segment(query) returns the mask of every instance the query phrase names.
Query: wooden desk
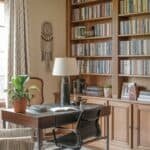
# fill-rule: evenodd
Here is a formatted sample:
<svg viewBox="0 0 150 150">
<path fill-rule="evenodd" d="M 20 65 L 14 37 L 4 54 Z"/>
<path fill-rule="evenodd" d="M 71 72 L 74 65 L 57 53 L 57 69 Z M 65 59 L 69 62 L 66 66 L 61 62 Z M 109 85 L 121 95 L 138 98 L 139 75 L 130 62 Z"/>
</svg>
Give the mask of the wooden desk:
<svg viewBox="0 0 150 150">
<path fill-rule="evenodd" d="M 25 114 L 20 113 L 16 113 L 11 109 L 5 109 L 3 110 L 2 111 L 2 115 L 3 125 L 4 129 L 6 127 L 5 124 L 6 121 L 13 123 L 22 125 L 27 127 L 31 127 L 32 128 L 37 129 L 37 134 L 38 150 L 41 150 L 42 141 L 41 140 L 41 130 L 47 128 L 54 127 L 76 122 L 79 114 L 80 113 L 80 109 L 79 109 L 76 111 L 71 111 L 55 112 L 49 111 L 41 113 L 35 112 L 36 111 L 27 110 Z M 100 107 L 102 116 L 107 116 L 107 119 L 110 113 L 110 108 L 109 106 L 97 105 L 89 104 L 87 104 L 82 107 L 85 109 L 91 109 L 96 107 Z M 107 128 L 107 134 L 109 135 L 109 128 Z M 107 141 L 109 144 L 109 137 L 108 135 L 107 137 Z M 55 107 L 50 105 L 48 106 L 47 104 L 47 107 Z M 106 120 L 109 121 L 109 119 Z M 107 123 L 108 125 L 110 124 L 108 123 Z M 108 148 L 109 150 L 109 147 Z"/>
</svg>

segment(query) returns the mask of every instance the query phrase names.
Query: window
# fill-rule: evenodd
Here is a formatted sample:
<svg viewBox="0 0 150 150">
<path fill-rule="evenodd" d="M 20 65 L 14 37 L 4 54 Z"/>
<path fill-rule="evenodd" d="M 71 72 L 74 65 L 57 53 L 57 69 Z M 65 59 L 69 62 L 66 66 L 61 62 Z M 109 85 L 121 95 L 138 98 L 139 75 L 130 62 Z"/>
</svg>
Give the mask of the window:
<svg viewBox="0 0 150 150">
<path fill-rule="evenodd" d="M 5 90 L 6 76 L 7 64 L 6 51 L 6 42 L 5 38 L 6 39 L 4 19 L 4 2 L 0 2 L 0 100 L 4 99 L 5 97 L 4 88 Z"/>
</svg>

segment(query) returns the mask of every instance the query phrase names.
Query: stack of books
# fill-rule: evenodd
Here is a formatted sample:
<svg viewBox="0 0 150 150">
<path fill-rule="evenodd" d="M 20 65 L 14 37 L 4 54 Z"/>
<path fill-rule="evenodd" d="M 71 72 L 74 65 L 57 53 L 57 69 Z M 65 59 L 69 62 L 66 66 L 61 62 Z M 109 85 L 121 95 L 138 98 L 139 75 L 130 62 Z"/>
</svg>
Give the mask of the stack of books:
<svg viewBox="0 0 150 150">
<path fill-rule="evenodd" d="M 140 91 L 138 99 L 138 101 L 149 101 L 150 103 L 150 91 Z"/>
<path fill-rule="evenodd" d="M 104 95 L 103 88 L 102 87 L 94 86 L 87 86 L 85 90 L 84 91 L 85 95 L 94 96 L 103 96 Z"/>
</svg>

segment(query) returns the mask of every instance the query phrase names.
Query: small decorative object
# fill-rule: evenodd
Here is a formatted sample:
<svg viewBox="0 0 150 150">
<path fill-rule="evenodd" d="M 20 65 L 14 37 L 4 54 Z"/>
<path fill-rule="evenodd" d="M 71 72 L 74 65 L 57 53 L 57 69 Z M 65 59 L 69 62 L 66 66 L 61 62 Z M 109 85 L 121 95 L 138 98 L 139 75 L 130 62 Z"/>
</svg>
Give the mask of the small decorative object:
<svg viewBox="0 0 150 150">
<path fill-rule="evenodd" d="M 138 99 L 137 98 L 137 90 L 136 83 L 132 82 L 129 83 L 127 82 L 128 83 L 124 82 L 122 88 L 121 99 L 134 100 Z"/>
<path fill-rule="evenodd" d="M 14 111 L 17 113 L 25 113 L 27 104 L 27 100 L 28 102 L 32 96 L 29 91 L 31 90 L 29 89 L 35 89 L 39 90 L 35 85 L 31 86 L 27 89 L 24 87 L 25 81 L 26 83 L 29 78 L 27 75 L 16 75 L 11 78 L 11 82 L 8 90 L 5 91 L 8 91 L 9 98 L 11 101 L 14 108 Z"/>
<path fill-rule="evenodd" d="M 104 88 L 104 97 L 109 98 L 113 97 L 112 96 L 112 86 L 110 85 L 105 85 Z"/>
<path fill-rule="evenodd" d="M 52 26 L 50 22 L 43 22 L 41 29 L 41 60 L 45 62 L 46 66 L 46 70 L 51 71 L 51 65 L 50 63 L 53 59 L 53 37 Z"/>
</svg>

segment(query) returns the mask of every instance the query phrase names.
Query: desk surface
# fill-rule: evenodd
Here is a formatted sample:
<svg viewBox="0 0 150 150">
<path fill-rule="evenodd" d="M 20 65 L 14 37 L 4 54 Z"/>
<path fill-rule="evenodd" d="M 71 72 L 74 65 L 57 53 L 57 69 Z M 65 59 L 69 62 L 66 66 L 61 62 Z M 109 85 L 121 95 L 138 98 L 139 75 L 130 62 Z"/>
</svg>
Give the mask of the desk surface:
<svg viewBox="0 0 150 150">
<path fill-rule="evenodd" d="M 59 112 L 55 112 L 48 110 L 50 111 L 42 112 L 38 112 L 33 110 L 27 109 L 26 113 L 16 113 L 12 110 L 14 109 L 3 109 L 2 112 L 2 120 L 18 124 L 35 128 L 41 128 L 41 129 L 55 126 L 60 125 L 64 125 L 66 124 L 75 122 L 80 111 L 81 111 L 79 107 L 75 107 L 78 109 L 76 110 L 67 111 Z M 110 109 L 108 106 L 91 104 L 85 104 L 87 105 L 83 105 L 83 109 L 92 109 L 96 107 L 100 107 L 102 116 L 108 115 L 110 113 Z M 49 108 L 54 107 L 54 105 L 44 105 Z"/>
</svg>

